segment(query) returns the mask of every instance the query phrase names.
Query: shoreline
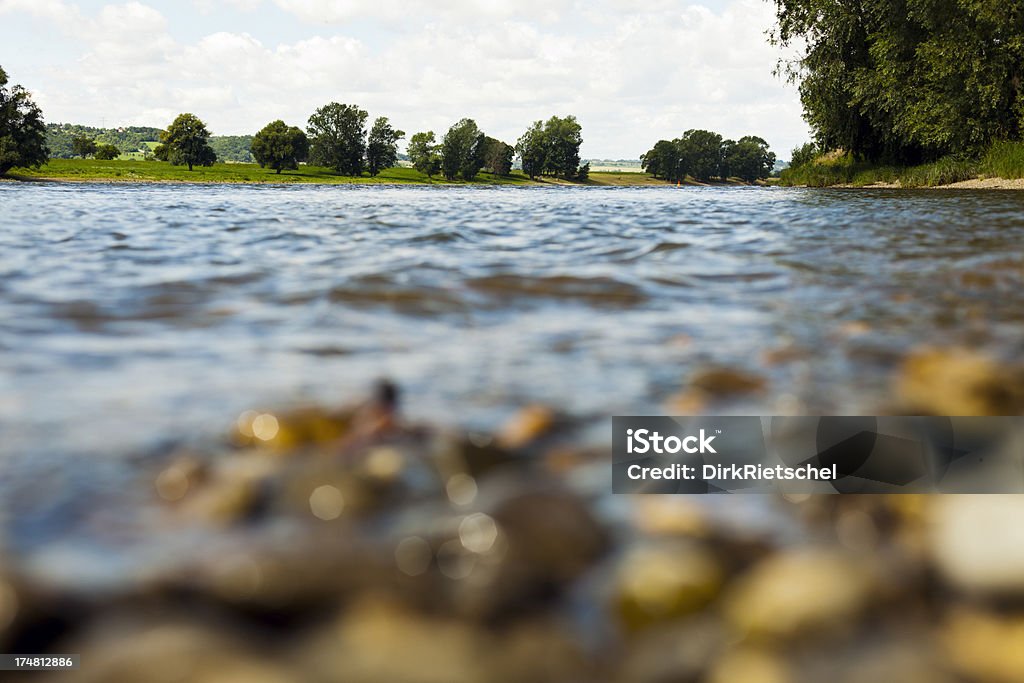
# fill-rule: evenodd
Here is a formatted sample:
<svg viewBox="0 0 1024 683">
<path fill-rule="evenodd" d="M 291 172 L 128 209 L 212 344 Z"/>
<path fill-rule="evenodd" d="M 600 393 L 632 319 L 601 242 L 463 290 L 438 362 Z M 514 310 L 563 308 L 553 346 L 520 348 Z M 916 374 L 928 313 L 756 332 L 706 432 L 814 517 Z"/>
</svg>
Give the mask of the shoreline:
<svg viewBox="0 0 1024 683">
<path fill-rule="evenodd" d="M 802 184 L 787 185 L 775 184 L 776 187 L 828 189 L 875 189 L 898 190 L 939 190 L 958 189 L 981 190 L 1024 190 L 1024 178 L 1016 179 L 1011 179 L 995 177 L 979 177 L 947 184 L 905 187 L 900 182 L 877 182 L 865 184 L 843 183 L 822 186 Z"/>
</svg>

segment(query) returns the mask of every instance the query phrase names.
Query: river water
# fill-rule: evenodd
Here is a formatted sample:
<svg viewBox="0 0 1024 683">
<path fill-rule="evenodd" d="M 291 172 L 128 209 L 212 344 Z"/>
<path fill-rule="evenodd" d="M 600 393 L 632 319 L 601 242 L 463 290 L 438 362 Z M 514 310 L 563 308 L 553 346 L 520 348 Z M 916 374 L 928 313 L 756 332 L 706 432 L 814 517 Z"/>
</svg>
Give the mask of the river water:
<svg viewBox="0 0 1024 683">
<path fill-rule="evenodd" d="M 761 391 L 720 396 L 702 408 L 719 413 L 872 413 L 886 408 L 893 369 L 909 350 L 925 344 L 967 345 L 999 358 L 1018 358 L 1023 350 L 1024 194 L 1009 192 L 842 190 L 766 188 L 640 188 L 294 187 L 3 183 L 0 190 L 0 449 L 5 456 L 118 456 L 221 433 L 241 410 L 313 401 L 331 406 L 361 396 L 374 378 L 391 377 L 405 389 L 407 413 L 448 425 L 493 427 L 519 405 L 540 401 L 602 425 L 612 414 L 660 412 L 703 367 L 729 368 L 764 383 Z"/>
</svg>

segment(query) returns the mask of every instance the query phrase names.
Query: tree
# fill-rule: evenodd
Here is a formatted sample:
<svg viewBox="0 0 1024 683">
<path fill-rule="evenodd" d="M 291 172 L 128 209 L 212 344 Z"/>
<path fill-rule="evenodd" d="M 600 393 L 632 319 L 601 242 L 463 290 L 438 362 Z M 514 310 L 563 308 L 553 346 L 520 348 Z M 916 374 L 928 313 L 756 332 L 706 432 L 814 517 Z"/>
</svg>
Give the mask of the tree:
<svg viewBox="0 0 1024 683">
<path fill-rule="evenodd" d="M 216 155 L 208 143 L 210 134 L 205 125 L 199 118 L 190 113 L 183 113 L 178 116 L 161 136 L 161 140 L 166 149 L 167 159 L 174 165 L 187 165 L 191 172 L 195 166 L 212 166 L 216 159 Z"/>
<path fill-rule="evenodd" d="M 379 117 L 374 122 L 370 130 L 367 148 L 367 166 L 371 176 L 377 176 L 382 169 L 393 167 L 396 163 L 398 153 L 397 142 L 405 136 L 405 132 L 393 128 L 386 117 Z"/>
<path fill-rule="evenodd" d="M 695 179 L 705 181 L 720 176 L 722 138 L 720 134 L 705 130 L 691 130 L 685 132 L 679 144 L 680 159 L 687 170 Z"/>
<path fill-rule="evenodd" d="M 520 158 L 523 172 L 533 179 L 544 172 L 547 150 L 543 122 L 538 120 L 532 124 L 517 142 L 515 149 Z"/>
<path fill-rule="evenodd" d="M 511 172 L 513 158 L 515 151 L 513 147 L 501 141 L 491 137 L 485 137 L 483 148 L 483 152 L 484 162 L 483 169 L 492 174 L 506 176 Z"/>
<path fill-rule="evenodd" d="M 293 126 L 289 127 L 282 120 L 276 120 L 268 124 L 253 137 L 250 150 L 255 160 L 262 167 L 268 167 L 280 174 L 282 170 L 293 170 L 298 168 L 298 162 L 306 160 L 309 152 L 309 142 L 305 133 L 297 127 Z"/>
<path fill-rule="evenodd" d="M 663 178 L 671 182 L 680 182 L 685 179 L 689 169 L 684 162 L 681 151 L 681 140 L 677 139 L 672 141 L 666 140 L 659 140 L 650 151 L 641 156 L 641 167 L 656 178 Z"/>
<path fill-rule="evenodd" d="M 793 149 L 791 155 L 790 166 L 794 168 L 807 164 L 814 160 L 818 155 L 818 150 L 816 146 L 813 142 L 807 142 L 800 146 Z"/>
<path fill-rule="evenodd" d="M 358 176 L 362 174 L 366 152 L 366 135 L 365 124 L 369 114 L 357 106 L 332 102 L 318 109 L 309 119 L 307 129 L 310 139 L 310 161 L 315 164 L 332 168 L 341 175 Z"/>
<path fill-rule="evenodd" d="M 90 155 L 94 155 L 97 151 L 97 144 L 93 139 L 83 135 L 77 135 L 72 138 L 72 148 L 74 155 L 84 159 Z"/>
<path fill-rule="evenodd" d="M 545 123 L 543 139 L 545 150 L 544 172 L 551 175 L 560 176 L 567 179 L 571 179 L 577 174 L 580 161 L 579 150 L 582 142 L 581 127 L 574 116 L 561 117 L 553 116 Z"/>
<path fill-rule="evenodd" d="M 949 154 L 975 154 L 997 139 L 1019 139 L 1024 132 L 1024 39 L 1024 12 L 1020 3 L 992 0 L 775 0 L 777 24 L 771 35 L 775 43 L 800 49 L 798 59 L 779 65 L 790 80 L 798 83 L 804 114 L 820 151 L 839 149 L 873 160 L 913 163 Z"/>
<path fill-rule="evenodd" d="M 450 128 L 443 138 L 440 149 L 441 159 L 441 169 L 446 179 L 453 180 L 460 174 L 464 180 L 472 180 L 482 167 L 483 163 L 482 145 L 485 137 L 480 131 L 476 123 L 472 119 L 464 118 Z"/>
<path fill-rule="evenodd" d="M 407 151 L 414 168 L 418 171 L 425 174 L 429 177 L 441 171 L 441 158 L 438 145 L 433 131 L 415 133 L 410 139 Z"/>
<path fill-rule="evenodd" d="M 578 169 L 575 180 L 579 182 L 585 182 L 589 179 L 590 167 L 589 162 L 582 164 Z"/>
<path fill-rule="evenodd" d="M 118 158 L 122 152 L 114 145 L 103 143 L 95 146 L 94 157 L 98 160 L 112 160 Z"/>
<path fill-rule="evenodd" d="M 46 131 L 40 108 L 33 102 L 28 92 L 19 84 L 7 89 L 8 76 L 0 67 L 0 176 L 5 174 L 13 167 L 38 167 L 48 160 L 48 149 L 46 143 Z"/>
<path fill-rule="evenodd" d="M 775 154 L 769 151 L 768 143 L 761 138 L 754 136 L 744 136 L 739 141 L 727 146 L 723 144 L 723 163 L 722 177 L 736 176 L 747 182 L 751 182 L 769 177 L 775 163 Z"/>
</svg>

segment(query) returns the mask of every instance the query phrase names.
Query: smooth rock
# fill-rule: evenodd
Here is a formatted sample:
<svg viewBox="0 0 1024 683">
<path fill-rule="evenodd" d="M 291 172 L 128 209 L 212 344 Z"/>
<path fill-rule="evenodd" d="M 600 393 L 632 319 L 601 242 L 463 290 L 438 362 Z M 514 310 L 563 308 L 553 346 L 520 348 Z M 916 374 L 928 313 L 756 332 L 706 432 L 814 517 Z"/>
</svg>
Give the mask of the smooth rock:
<svg viewBox="0 0 1024 683">
<path fill-rule="evenodd" d="M 874 576 L 856 556 L 829 550 L 806 549 L 772 556 L 756 565 L 745 575 L 738 579 L 724 599 L 724 610 L 729 623 L 741 634 L 756 638 L 785 639 L 808 635 L 821 635 L 853 626 L 870 601 L 874 587 Z"/>
<path fill-rule="evenodd" d="M 1016 495 L 946 495 L 937 497 L 933 504 L 934 512 L 928 535 L 930 553 L 943 576 L 959 588 L 978 593 L 1024 596 L 1024 498 Z"/>
<path fill-rule="evenodd" d="M 622 561 L 617 571 L 614 590 L 616 610 L 622 623 L 627 630 L 637 630 L 665 621 L 680 618 L 703 610 L 717 596 L 724 579 L 722 568 L 710 552 L 694 544 L 674 542 L 664 542 L 659 544 L 642 546 L 629 551 Z"/>
</svg>

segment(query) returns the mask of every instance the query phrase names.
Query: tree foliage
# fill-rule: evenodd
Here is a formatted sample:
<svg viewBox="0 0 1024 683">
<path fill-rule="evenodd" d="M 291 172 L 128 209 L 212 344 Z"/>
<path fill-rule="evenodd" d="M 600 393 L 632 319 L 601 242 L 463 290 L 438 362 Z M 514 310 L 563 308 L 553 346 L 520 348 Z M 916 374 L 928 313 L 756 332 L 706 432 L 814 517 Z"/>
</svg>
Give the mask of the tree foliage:
<svg viewBox="0 0 1024 683">
<path fill-rule="evenodd" d="M 691 176 L 698 181 L 707 181 L 716 178 L 738 177 L 748 182 L 769 177 L 775 162 L 775 154 L 769 151 L 768 143 L 758 136 L 743 136 L 739 141 L 723 140 L 721 135 L 711 131 L 690 129 L 679 138 L 672 140 L 660 140 L 640 158 L 642 168 L 656 177 L 665 179 L 671 182 L 680 182 Z"/>
<path fill-rule="evenodd" d="M 293 126 L 289 127 L 282 120 L 275 120 L 267 125 L 252 137 L 251 153 L 258 164 L 262 167 L 268 167 L 280 174 L 282 170 L 293 170 L 298 168 L 298 163 L 306 160 L 309 152 L 309 142 L 305 133 L 297 127 Z"/>
<path fill-rule="evenodd" d="M 122 153 L 141 152 L 147 147 L 143 143 L 158 141 L 162 132 L 160 128 L 135 126 L 114 128 L 100 128 L 75 124 L 51 123 L 46 125 L 46 142 L 50 152 L 50 158 L 71 158 L 80 155 L 75 152 L 73 143 L 76 137 L 81 137 L 99 144 L 103 143 L 115 145 Z M 219 136 L 211 136 L 210 143 L 219 158 L 223 158 L 217 144 Z M 231 159 L 243 162 L 246 159 Z M 246 153 L 249 148 L 246 143 Z"/>
<path fill-rule="evenodd" d="M 557 176 L 568 179 L 576 179 L 580 174 L 580 159 L 579 150 L 582 143 L 582 128 L 574 116 L 561 117 L 553 116 L 545 122 L 535 121 L 519 140 L 515 148 L 520 157 L 524 172 L 532 178 L 541 175 Z"/>
<path fill-rule="evenodd" d="M 515 152 L 514 147 L 504 142 L 492 137 L 486 136 L 483 142 L 483 170 L 496 175 L 509 175 L 511 171 Z"/>
<path fill-rule="evenodd" d="M 542 121 L 535 121 L 518 140 L 515 149 L 520 158 L 523 172 L 533 179 L 544 172 L 547 151 Z"/>
<path fill-rule="evenodd" d="M 120 156 L 121 152 L 116 146 L 105 143 L 94 146 L 94 157 L 99 160 L 112 160 L 117 158 Z"/>
<path fill-rule="evenodd" d="M 190 113 L 181 113 L 161 136 L 161 140 L 165 149 L 167 159 L 174 165 L 187 165 L 191 172 L 195 166 L 211 166 L 216 160 L 216 155 L 208 143 L 210 134 L 205 125 L 199 118 Z"/>
<path fill-rule="evenodd" d="M 1020 139 L 1024 128 L 1024 5 L 1020 1 L 988 0 L 775 0 L 777 21 L 772 38 L 781 45 L 802 47 L 798 60 L 779 65 L 791 80 L 798 82 L 804 113 L 820 150 L 842 149 L 869 159 L 912 163 L 951 154 L 973 154 L 998 139 Z"/>
<path fill-rule="evenodd" d="M 71 144 L 74 155 L 83 158 L 85 158 L 96 153 L 97 149 L 97 142 L 91 138 L 84 135 L 77 135 L 72 138 Z"/>
<path fill-rule="evenodd" d="M 407 151 L 410 160 L 417 171 L 426 174 L 429 178 L 441 171 L 441 162 L 440 147 L 436 142 L 434 131 L 415 133 L 410 139 Z"/>
<path fill-rule="evenodd" d="M 795 168 L 806 164 L 812 161 L 818 156 L 819 151 L 814 142 L 807 142 L 800 146 L 793 149 L 791 153 L 790 167 Z"/>
<path fill-rule="evenodd" d="M 48 159 L 48 150 L 46 144 L 45 127 L 39 107 L 35 104 L 26 90 L 19 85 L 7 89 L 8 78 L 4 70 L 0 67 L 0 176 L 15 167 L 38 167 Z"/>
<path fill-rule="evenodd" d="M 387 117 L 379 117 L 374 122 L 370 130 L 367 147 L 367 166 L 371 176 L 377 176 L 381 170 L 395 166 L 398 154 L 397 142 L 405 136 L 404 131 L 398 130 L 391 126 Z"/>
<path fill-rule="evenodd" d="M 365 124 L 368 117 L 368 113 L 357 106 L 332 102 L 318 109 L 309 119 L 307 129 L 310 139 L 310 161 L 315 164 L 332 168 L 341 175 L 358 176 L 363 172 L 367 144 Z"/>
<path fill-rule="evenodd" d="M 460 175 L 464 180 L 472 180 L 484 166 L 484 142 L 486 137 L 479 129 L 474 120 L 465 117 L 452 126 L 445 135 L 440 146 L 441 164 L 441 170 L 447 180 L 453 180 Z"/>
</svg>

